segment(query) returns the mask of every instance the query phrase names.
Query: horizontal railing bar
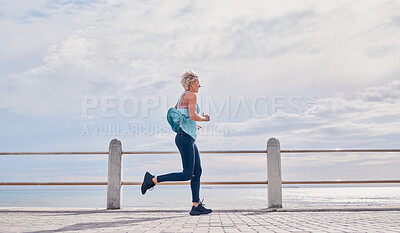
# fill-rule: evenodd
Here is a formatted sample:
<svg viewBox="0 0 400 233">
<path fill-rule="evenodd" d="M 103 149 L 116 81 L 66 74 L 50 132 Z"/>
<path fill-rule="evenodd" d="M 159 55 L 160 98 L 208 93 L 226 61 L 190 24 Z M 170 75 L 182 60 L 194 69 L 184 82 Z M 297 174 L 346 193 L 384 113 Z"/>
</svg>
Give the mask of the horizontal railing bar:
<svg viewBox="0 0 400 233">
<path fill-rule="evenodd" d="M 17 186 L 22 185 L 20 186 L 38 185 L 58 185 L 62 186 L 67 185 L 107 185 L 107 182 L 0 182 L 0 186 L 9 186 L 7 185 L 13 186 Z"/>
<path fill-rule="evenodd" d="M 230 182 L 226 181 L 228 182 L 201 182 L 201 185 L 237 185 L 254 184 L 268 184 L 268 182 L 266 181 L 246 181 Z M 156 185 L 187 185 L 191 184 L 188 182 L 167 182 L 165 183 L 160 183 Z M 141 183 L 139 182 L 122 182 L 122 185 L 141 185 Z"/>
<path fill-rule="evenodd" d="M 72 155 L 76 154 L 80 155 L 87 154 L 104 154 L 108 156 L 109 152 L 0 152 L 0 155 Z M 237 151 L 202 151 L 199 153 L 208 154 L 229 153 L 266 153 L 266 150 L 239 150 Z M 178 154 L 181 152 L 177 151 L 129 151 L 125 152 L 122 152 L 122 154 Z"/>
<path fill-rule="evenodd" d="M 346 184 L 367 183 L 400 183 L 400 180 L 342 180 L 340 181 L 283 181 L 282 184 Z"/>
<path fill-rule="evenodd" d="M 400 180 L 340 180 L 338 181 L 283 181 L 282 184 L 356 184 L 371 183 L 369 184 L 376 183 L 400 183 Z M 62 186 L 67 185 L 107 185 L 107 182 L 0 182 L 0 186 L 18 186 L 41 185 L 58 185 Z M 264 184 L 268 184 L 268 181 L 221 181 L 219 182 L 201 182 L 202 185 L 249 185 Z M 160 183 L 157 185 L 189 185 L 189 182 L 167 182 L 165 183 Z M 121 185 L 141 185 L 141 182 L 122 182 Z"/>
<path fill-rule="evenodd" d="M 281 150 L 281 153 L 327 153 L 352 152 L 400 152 L 400 149 L 335 149 L 333 150 Z M 239 150 L 231 151 L 233 150 L 229 150 L 227 151 L 200 151 L 200 153 L 205 154 L 210 154 L 229 153 L 233 153 L 231 154 L 238 153 L 246 154 L 253 153 L 267 153 L 267 151 L 265 150 Z M 123 152 L 123 154 L 177 154 L 180 152 L 178 151 L 130 151 L 126 152 Z"/>
<path fill-rule="evenodd" d="M 335 153 L 356 152 L 400 152 L 400 149 L 336 149 L 330 150 L 281 150 L 281 153 Z M 108 155 L 110 152 L 0 152 L 0 155 Z M 200 151 L 200 153 L 205 154 L 259 154 L 266 153 L 266 150 L 227 150 L 225 151 Z M 179 154 L 179 151 L 126 151 L 121 154 Z"/>
<path fill-rule="evenodd" d="M 91 154 L 89 155 L 95 154 L 93 155 L 103 154 L 107 155 L 110 153 L 108 152 L 0 152 L 0 155 L 82 155 Z"/>
<path fill-rule="evenodd" d="M 265 150 L 228 150 L 226 151 L 201 151 L 198 153 L 207 154 L 211 154 L 230 153 L 234 154 L 237 153 L 267 153 L 267 151 Z M 177 151 L 124 151 L 123 154 L 178 154 L 181 152 Z"/>
<path fill-rule="evenodd" d="M 330 153 L 347 152 L 400 152 L 400 149 L 334 149 L 332 150 L 281 150 L 281 153 Z"/>
</svg>

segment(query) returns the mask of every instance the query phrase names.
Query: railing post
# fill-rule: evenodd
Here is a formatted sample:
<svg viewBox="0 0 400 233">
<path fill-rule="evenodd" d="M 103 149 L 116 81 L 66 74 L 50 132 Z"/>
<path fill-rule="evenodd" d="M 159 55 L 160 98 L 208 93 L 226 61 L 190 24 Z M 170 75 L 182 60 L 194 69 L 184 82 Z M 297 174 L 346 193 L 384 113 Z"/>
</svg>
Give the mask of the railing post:
<svg viewBox="0 0 400 233">
<path fill-rule="evenodd" d="M 282 208 L 282 189 L 281 168 L 281 164 L 280 145 L 279 140 L 274 138 L 270 138 L 267 143 L 267 174 L 268 186 L 267 184 L 268 190 L 268 208 Z"/>
<path fill-rule="evenodd" d="M 121 191 L 122 169 L 122 146 L 121 141 L 116 139 L 112 139 L 109 146 L 108 170 L 107 194 L 107 209 L 121 209 Z"/>
</svg>

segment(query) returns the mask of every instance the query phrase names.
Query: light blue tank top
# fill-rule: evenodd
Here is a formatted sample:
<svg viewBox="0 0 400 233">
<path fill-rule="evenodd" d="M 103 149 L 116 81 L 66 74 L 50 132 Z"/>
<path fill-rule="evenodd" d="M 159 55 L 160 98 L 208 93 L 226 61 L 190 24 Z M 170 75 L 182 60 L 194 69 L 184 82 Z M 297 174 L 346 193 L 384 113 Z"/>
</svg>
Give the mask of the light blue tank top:
<svg viewBox="0 0 400 233">
<path fill-rule="evenodd" d="M 196 140 L 197 134 L 197 125 L 196 121 L 192 120 L 189 116 L 189 112 L 188 108 L 180 108 L 180 104 L 182 97 L 187 93 L 191 91 L 185 91 L 180 97 L 178 101 L 177 108 L 178 111 L 182 113 L 182 114 L 186 116 L 182 118 L 181 123 L 181 127 L 184 132 L 188 134 L 195 140 Z M 199 114 L 200 112 L 200 108 L 197 102 L 196 103 L 196 113 Z"/>
</svg>

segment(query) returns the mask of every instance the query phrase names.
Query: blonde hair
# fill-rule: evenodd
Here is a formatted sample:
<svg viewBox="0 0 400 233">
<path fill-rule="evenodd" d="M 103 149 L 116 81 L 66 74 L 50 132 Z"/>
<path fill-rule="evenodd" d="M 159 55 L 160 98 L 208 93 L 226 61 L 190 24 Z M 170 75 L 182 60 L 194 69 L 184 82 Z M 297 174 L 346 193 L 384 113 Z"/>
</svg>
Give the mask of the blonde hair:
<svg viewBox="0 0 400 233">
<path fill-rule="evenodd" d="M 197 78 L 198 80 L 198 76 L 194 71 L 190 70 L 186 70 L 185 72 L 181 74 L 181 83 L 183 87 L 187 90 L 189 89 L 189 86 L 191 82 L 196 81 Z"/>
</svg>

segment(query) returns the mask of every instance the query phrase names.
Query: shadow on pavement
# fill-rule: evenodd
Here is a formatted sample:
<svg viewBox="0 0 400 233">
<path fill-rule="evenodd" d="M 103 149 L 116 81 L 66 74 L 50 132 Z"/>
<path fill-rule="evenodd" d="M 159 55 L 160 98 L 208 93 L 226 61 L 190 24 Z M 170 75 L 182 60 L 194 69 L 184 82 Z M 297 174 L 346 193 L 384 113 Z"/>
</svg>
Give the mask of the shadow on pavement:
<svg viewBox="0 0 400 233">
<path fill-rule="evenodd" d="M 99 228 L 111 228 L 129 225 L 148 221 L 148 222 L 160 220 L 165 219 L 181 218 L 182 217 L 180 214 L 179 216 L 159 217 L 153 217 L 141 218 L 129 220 L 115 221 L 99 222 L 95 222 L 79 223 L 68 226 L 62 227 L 58 229 L 46 230 L 29 232 L 32 233 L 48 233 L 53 232 L 74 231 L 80 231 Z M 131 227 L 134 228 L 134 226 Z"/>
</svg>

